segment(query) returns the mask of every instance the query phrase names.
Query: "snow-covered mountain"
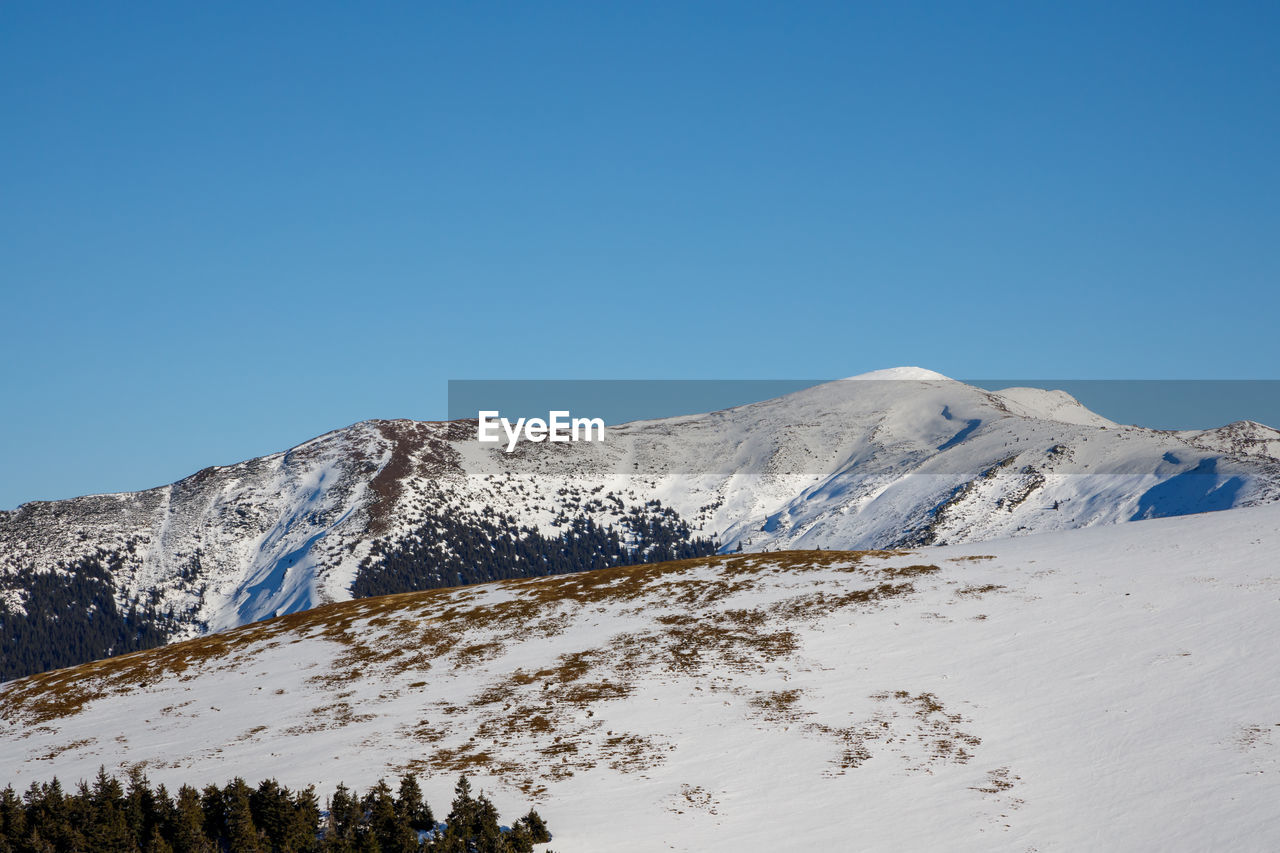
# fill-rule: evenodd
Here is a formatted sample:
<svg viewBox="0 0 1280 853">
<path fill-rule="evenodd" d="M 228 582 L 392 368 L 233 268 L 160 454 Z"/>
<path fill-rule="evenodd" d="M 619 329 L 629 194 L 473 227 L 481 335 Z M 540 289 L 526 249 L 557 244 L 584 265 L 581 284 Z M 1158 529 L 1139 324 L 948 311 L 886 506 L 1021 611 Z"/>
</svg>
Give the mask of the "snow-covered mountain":
<svg viewBox="0 0 1280 853">
<path fill-rule="evenodd" d="M 349 598 L 358 576 L 420 561 L 428 545 L 459 555 L 495 523 L 513 537 L 526 525 L 554 537 L 574 518 L 615 525 L 630 512 L 674 511 L 698 535 L 715 536 L 727 551 L 790 548 L 877 548 L 965 542 L 1259 504 L 1280 498 L 1280 433 L 1250 422 L 1204 432 L 1164 432 L 1113 423 L 1089 411 L 1064 392 L 1022 388 L 990 392 L 917 368 L 899 368 L 825 384 L 779 398 L 727 410 L 612 426 L 603 443 L 521 444 L 514 453 L 475 441 L 475 422 L 368 421 L 321 436 L 286 452 L 202 471 L 175 484 L 142 492 L 33 503 L 0 514 L 0 567 L 9 579 L 4 594 L 11 607 L 21 608 L 30 578 L 90 559 L 109 562 L 114 595 L 122 608 L 136 603 L 173 614 L 175 635 L 190 636 Z"/>
<path fill-rule="evenodd" d="M 323 797 L 340 781 L 360 787 L 405 770 L 419 773 L 429 802 L 447 802 L 457 774 L 466 771 L 505 814 L 535 805 L 553 829 L 556 851 L 991 850 L 1280 850 L 1280 712 L 1273 675 L 1280 670 L 1280 505 L 976 543 L 876 553 L 802 551 L 731 555 L 343 602 L 156 649 L 0 685 L 0 763 L 17 789 L 57 775 L 66 785 L 98 771 L 137 768 L 169 786 L 274 778 L 295 789 L 314 782 Z"/>
<path fill-rule="evenodd" d="M 1252 421 L 1238 421 L 1219 428 L 1199 431 L 1184 431 L 1178 433 L 1179 437 L 1197 447 L 1237 456 L 1249 456 L 1264 460 L 1280 460 L 1280 430 Z"/>
</svg>

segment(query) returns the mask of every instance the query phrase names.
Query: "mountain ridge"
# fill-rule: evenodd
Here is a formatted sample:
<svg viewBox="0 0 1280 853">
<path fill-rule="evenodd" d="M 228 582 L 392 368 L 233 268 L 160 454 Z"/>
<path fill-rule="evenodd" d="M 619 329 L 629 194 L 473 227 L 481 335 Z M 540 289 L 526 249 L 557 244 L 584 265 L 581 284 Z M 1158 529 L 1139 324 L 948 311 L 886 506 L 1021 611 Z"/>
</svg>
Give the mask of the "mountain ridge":
<svg viewBox="0 0 1280 853">
<path fill-rule="evenodd" d="M 919 368 L 894 368 L 724 410 L 613 426 L 605 443 L 523 445 L 510 455 L 475 443 L 473 421 L 370 420 L 328 432 L 280 453 L 202 470 L 175 483 L 150 490 L 27 504 L 0 515 L 0 580 L 26 572 L 57 572 L 96 553 L 111 557 L 118 608 L 149 606 L 174 622 L 172 637 L 192 636 L 347 598 L 356 579 L 396 555 L 434 553 L 436 561 L 480 547 L 484 537 L 569 536 L 575 522 L 611 527 L 640 561 L 653 543 L 637 535 L 637 526 L 669 524 L 659 535 L 715 538 L 725 550 L 897 547 L 968 541 L 1265 503 L 1280 498 L 1280 462 L 1266 455 L 1272 430 L 1260 426 L 1182 434 L 1090 421 L 1077 401 L 1058 391 L 984 391 Z M 2 591 L 8 607 L 21 609 L 24 590 L 9 584 Z M 440 575 L 427 582 L 449 586 L 459 579 Z M 538 574 L 536 565 L 500 569 Z"/>
</svg>

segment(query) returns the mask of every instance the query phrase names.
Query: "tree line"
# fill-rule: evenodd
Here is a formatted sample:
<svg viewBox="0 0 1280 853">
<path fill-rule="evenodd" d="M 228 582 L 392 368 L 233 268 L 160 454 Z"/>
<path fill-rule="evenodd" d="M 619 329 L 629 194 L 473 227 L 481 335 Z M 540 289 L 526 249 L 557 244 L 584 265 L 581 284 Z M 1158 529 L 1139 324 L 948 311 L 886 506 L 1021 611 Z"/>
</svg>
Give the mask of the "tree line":
<svg viewBox="0 0 1280 853">
<path fill-rule="evenodd" d="M 14 594 L 12 605 L 10 596 L 0 595 L 0 681 L 7 680 L 124 653 L 154 648 L 164 644 L 175 628 L 173 613 L 159 613 L 150 602 L 132 601 L 125 610 L 117 606 L 114 574 L 122 571 L 123 556 L 118 552 L 99 549 L 95 554 L 86 556 L 52 571 L 39 572 L 27 567 L 0 577 L 2 589 Z"/>
<path fill-rule="evenodd" d="M 466 776 L 460 778 L 447 820 L 438 824 L 414 776 L 404 775 L 395 793 L 382 779 L 361 796 L 339 784 L 322 810 L 312 786 L 295 792 L 268 779 L 254 788 L 238 777 L 222 787 L 211 784 L 200 790 L 185 784 L 172 796 L 162 784 L 153 789 L 144 775 L 136 769 L 122 782 L 100 769 L 92 784 L 81 782 L 74 791 L 65 791 L 57 780 L 34 784 L 20 797 L 10 785 L 0 792 L 0 853 L 265 853 L 526 853 L 552 837 L 534 809 L 508 827 L 500 826 L 497 809 L 483 793 L 474 794 Z"/>
<path fill-rule="evenodd" d="M 673 510 L 653 500 L 643 508 L 633 508 L 615 524 L 603 525 L 584 514 L 572 517 L 562 514 L 556 521 L 561 533 L 547 535 L 532 527 L 519 525 L 511 516 L 489 509 L 469 515 L 447 510 L 428 517 L 416 530 L 394 542 L 378 541 L 360 567 L 350 591 L 357 598 L 517 578 L 572 573 L 610 567 L 709 556 L 718 552 L 719 543 L 713 539 L 694 536 L 691 527 Z"/>
</svg>

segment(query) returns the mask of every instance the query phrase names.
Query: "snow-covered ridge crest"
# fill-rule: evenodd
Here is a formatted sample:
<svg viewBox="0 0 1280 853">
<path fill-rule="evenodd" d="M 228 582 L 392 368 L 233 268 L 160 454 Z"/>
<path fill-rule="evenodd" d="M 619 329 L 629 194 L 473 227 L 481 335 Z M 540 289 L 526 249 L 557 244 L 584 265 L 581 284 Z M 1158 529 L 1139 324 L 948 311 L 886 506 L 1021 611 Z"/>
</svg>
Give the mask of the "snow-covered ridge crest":
<svg viewBox="0 0 1280 853">
<path fill-rule="evenodd" d="M 200 472 L 170 486 L 137 493 L 28 504 L 0 516 L 0 571 L 52 570 L 99 549 L 119 554 L 123 568 L 115 582 L 120 603 L 150 599 L 182 616 L 188 636 L 345 599 L 363 564 L 384 550 L 432 536 L 438 515 L 497 512 L 552 535 L 563 515 L 584 514 L 604 525 L 655 500 L 674 511 L 700 534 L 717 537 L 727 549 L 859 548 L 966 542 L 1266 503 L 1280 498 L 1280 465 L 1274 457 L 1276 431 L 1254 424 L 1186 435 L 1114 425 L 1060 392 L 1020 389 L 989 392 L 920 368 L 892 368 L 727 410 L 609 427 L 607 442 L 524 446 L 514 453 L 492 453 L 475 441 L 475 424 L 368 421 L 325 434 L 286 452 Z"/>
<path fill-rule="evenodd" d="M 1178 432 L 1179 437 L 1197 447 L 1224 452 L 1239 456 L 1249 456 L 1263 459 L 1280 461 L 1280 430 L 1252 421 L 1247 420 L 1235 422 L 1215 429 Z"/>
<path fill-rule="evenodd" d="M 1006 406 L 1011 413 L 1025 417 L 1089 426 L 1116 427 L 1116 423 L 1088 409 L 1071 395 L 1064 391 L 1022 387 L 1013 387 L 994 392 L 994 397 Z"/>
<path fill-rule="evenodd" d="M 912 366 L 904 366 L 877 370 L 855 375 L 840 381 L 955 381 L 940 373 L 924 368 Z"/>
</svg>

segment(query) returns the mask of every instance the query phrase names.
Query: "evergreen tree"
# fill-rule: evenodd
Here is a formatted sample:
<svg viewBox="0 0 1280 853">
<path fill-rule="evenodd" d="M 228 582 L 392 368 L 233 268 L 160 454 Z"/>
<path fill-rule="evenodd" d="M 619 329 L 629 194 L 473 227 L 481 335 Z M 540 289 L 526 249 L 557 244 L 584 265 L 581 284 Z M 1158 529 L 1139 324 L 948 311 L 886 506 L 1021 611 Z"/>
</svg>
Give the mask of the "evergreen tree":
<svg viewBox="0 0 1280 853">
<path fill-rule="evenodd" d="M 216 846 L 220 845 L 228 836 L 228 831 L 222 790 L 215 785 L 210 784 L 205 787 L 201 793 L 201 808 L 203 815 L 203 835 Z"/>
<path fill-rule="evenodd" d="M 0 794 L 0 841 L 4 841 L 0 851 L 16 851 L 19 845 L 27 834 L 26 814 L 22 802 L 10 784 Z"/>
<path fill-rule="evenodd" d="M 288 788 L 283 788 L 273 779 L 261 781 L 257 789 L 250 793 L 249 801 L 253 823 L 260 829 L 272 850 L 281 851 L 290 832 L 293 819 L 294 804 Z"/>
<path fill-rule="evenodd" d="M 416 832 L 410 827 L 407 814 L 396 807 L 396 802 L 384 780 L 379 780 L 364 799 L 364 810 L 368 820 L 371 833 L 375 839 L 382 853 L 411 853 L 418 849 Z"/>
<path fill-rule="evenodd" d="M 25 843 L 24 853 L 59 853 L 60 848 L 50 841 L 45 838 L 41 833 L 39 827 L 33 827 L 29 836 Z"/>
<path fill-rule="evenodd" d="M 290 797 L 292 806 L 288 825 L 285 830 L 278 853 L 311 853 L 320 849 L 317 833 L 320 822 L 320 811 L 314 788 L 309 786 Z"/>
<path fill-rule="evenodd" d="M 179 790 L 175 803 L 170 837 L 175 853 L 214 853 L 214 847 L 204 830 L 205 816 L 199 792 L 189 785 L 183 785 Z"/>
<path fill-rule="evenodd" d="M 447 822 L 447 828 L 440 842 L 440 853 L 505 853 L 506 847 L 497 819 L 497 813 L 491 802 L 482 794 L 473 798 L 469 781 L 464 774 L 455 787 L 455 796 Z"/>
<path fill-rule="evenodd" d="M 544 821 L 536 810 L 531 809 L 529 813 L 522 818 L 517 822 L 524 826 L 529 833 L 533 843 L 546 843 L 551 840 L 551 836 Z"/>
<path fill-rule="evenodd" d="M 357 800 L 343 784 L 339 782 L 330 800 L 328 825 L 325 837 L 326 849 L 336 851 L 355 851 L 360 825 L 363 819 L 363 812 Z"/>
<path fill-rule="evenodd" d="M 122 800 L 122 808 L 125 824 L 132 832 L 135 847 L 142 849 L 157 833 L 157 802 L 148 780 L 140 767 L 134 766 L 130 771 L 127 778 L 127 787 Z"/>
<path fill-rule="evenodd" d="M 93 784 L 90 799 L 90 824 L 85 836 L 91 849 L 121 851 L 132 851 L 137 849 L 136 838 L 127 818 L 124 790 L 115 777 L 106 775 L 105 768 L 101 767 Z"/>
<path fill-rule="evenodd" d="M 226 838 L 229 849 L 238 853 L 266 853 L 262 845 L 262 836 L 253 822 L 250 800 L 250 789 L 243 779 L 237 777 L 227 787 L 223 795 L 225 807 L 227 834 Z"/>
<path fill-rule="evenodd" d="M 424 801 L 421 789 L 415 777 L 411 774 L 406 774 L 401 778 L 396 804 L 397 812 L 402 816 L 404 821 L 415 831 L 426 831 L 435 828 L 435 820 L 430 808 Z"/>
</svg>

